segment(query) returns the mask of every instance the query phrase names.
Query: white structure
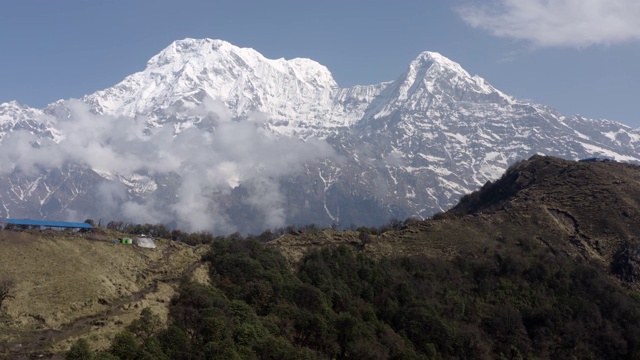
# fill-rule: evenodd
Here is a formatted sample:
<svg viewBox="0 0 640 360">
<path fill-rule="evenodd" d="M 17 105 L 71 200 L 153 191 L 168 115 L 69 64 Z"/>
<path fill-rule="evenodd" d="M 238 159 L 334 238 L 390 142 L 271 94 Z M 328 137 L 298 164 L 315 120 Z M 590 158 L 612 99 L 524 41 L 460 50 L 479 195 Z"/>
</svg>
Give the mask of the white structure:
<svg viewBox="0 0 640 360">
<path fill-rule="evenodd" d="M 152 238 L 140 237 L 134 239 L 134 244 L 140 247 L 144 248 L 148 248 L 155 249 L 156 247 L 155 243 Z"/>
</svg>

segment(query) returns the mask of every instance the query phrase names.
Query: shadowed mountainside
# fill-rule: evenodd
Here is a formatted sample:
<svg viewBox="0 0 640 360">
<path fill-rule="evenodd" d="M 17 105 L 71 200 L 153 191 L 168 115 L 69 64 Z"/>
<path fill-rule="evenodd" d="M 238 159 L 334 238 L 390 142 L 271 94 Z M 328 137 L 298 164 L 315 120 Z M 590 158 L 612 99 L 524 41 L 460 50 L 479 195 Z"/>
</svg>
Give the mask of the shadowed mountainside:
<svg viewBox="0 0 640 360">
<path fill-rule="evenodd" d="M 300 260 L 307 251 L 329 244 L 349 244 L 356 245 L 375 257 L 416 255 L 420 254 L 450 258 L 457 255 L 477 256 L 479 251 L 485 251 L 504 241 L 534 241 L 555 251 L 598 261 L 612 268 L 617 275 L 628 280 L 635 280 L 634 259 L 629 259 L 639 250 L 640 218 L 640 166 L 622 163 L 578 162 L 537 155 L 529 159 L 512 165 L 499 180 L 485 184 L 480 190 L 463 197 L 457 205 L 447 212 L 436 214 L 433 220 L 397 222 L 390 230 L 377 235 L 375 230 L 364 236 L 362 231 L 350 231 L 338 232 L 327 230 L 320 232 L 284 236 L 268 244 L 279 249 L 293 264 Z"/>
</svg>

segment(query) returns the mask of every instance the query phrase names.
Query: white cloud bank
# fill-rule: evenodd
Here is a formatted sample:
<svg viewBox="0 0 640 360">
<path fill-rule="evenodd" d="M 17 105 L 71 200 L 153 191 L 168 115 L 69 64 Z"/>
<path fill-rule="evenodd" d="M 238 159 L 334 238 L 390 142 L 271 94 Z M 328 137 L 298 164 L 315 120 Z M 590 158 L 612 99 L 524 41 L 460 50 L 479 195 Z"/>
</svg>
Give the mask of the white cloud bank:
<svg viewBox="0 0 640 360">
<path fill-rule="evenodd" d="M 609 45 L 640 40 L 640 0 L 494 0 L 486 2 L 472 2 L 455 9 L 466 23 L 475 28 L 486 30 L 496 36 L 528 41 L 538 47 L 587 47 L 597 45 Z"/>
<path fill-rule="evenodd" d="M 208 99 L 200 106 L 189 110 L 184 117 L 199 120 L 196 125 L 186 128 L 176 135 L 172 125 L 148 129 L 143 118 L 114 117 L 93 114 L 86 103 L 76 100 L 64 101 L 68 113 L 49 118 L 64 135 L 59 142 L 40 138 L 26 131 L 17 131 L 7 134 L 0 143 L 0 175 L 16 171 L 35 177 L 44 169 L 60 168 L 67 162 L 85 164 L 99 172 L 123 175 L 146 174 L 150 175 L 179 174 L 180 181 L 174 203 L 159 203 L 152 197 L 140 201 L 130 199 L 123 184 L 106 182 L 98 186 L 96 195 L 104 208 L 124 216 L 129 221 L 144 223 L 166 223 L 175 221 L 180 228 L 194 231 L 207 230 L 219 233 L 228 233 L 239 230 L 217 200 L 242 183 L 246 190 L 245 203 L 258 212 L 263 218 L 254 220 L 264 228 L 285 226 L 285 198 L 279 188 L 279 178 L 303 169 L 304 164 L 317 159 L 335 157 L 334 150 L 326 141 L 311 139 L 304 141 L 297 138 L 276 135 L 264 128 L 264 116 L 258 113 L 244 121 L 235 121 L 222 103 Z"/>
</svg>

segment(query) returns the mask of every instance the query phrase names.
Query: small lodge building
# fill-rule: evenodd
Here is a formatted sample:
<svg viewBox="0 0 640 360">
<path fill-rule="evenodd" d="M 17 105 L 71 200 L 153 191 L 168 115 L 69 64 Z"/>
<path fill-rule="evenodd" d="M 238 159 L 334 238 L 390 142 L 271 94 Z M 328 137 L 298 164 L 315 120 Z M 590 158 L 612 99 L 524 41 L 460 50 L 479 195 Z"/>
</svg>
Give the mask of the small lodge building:
<svg viewBox="0 0 640 360">
<path fill-rule="evenodd" d="M 56 221 L 42 220 L 20 219 L 6 218 L 4 226 L 5 229 L 11 228 L 26 229 L 40 229 L 45 228 L 68 229 L 78 230 L 83 229 L 93 229 L 93 226 L 90 224 L 82 222 L 70 222 Z"/>
</svg>

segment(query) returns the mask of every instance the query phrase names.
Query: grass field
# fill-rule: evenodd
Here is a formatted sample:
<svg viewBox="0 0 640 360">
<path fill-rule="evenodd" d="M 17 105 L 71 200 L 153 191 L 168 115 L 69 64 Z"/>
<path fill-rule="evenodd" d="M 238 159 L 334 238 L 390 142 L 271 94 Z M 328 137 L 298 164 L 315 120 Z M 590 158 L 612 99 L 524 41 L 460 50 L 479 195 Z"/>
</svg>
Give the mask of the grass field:
<svg viewBox="0 0 640 360">
<path fill-rule="evenodd" d="M 161 239 L 156 241 L 157 249 L 146 249 L 131 245 L 113 244 L 110 234 L 86 234 L 58 231 L 27 231 L 23 232 L 0 230 L 0 277 L 15 279 L 16 285 L 12 292 L 13 298 L 5 300 L 1 311 L 0 336 L 0 357 L 13 354 L 41 352 L 46 354 L 67 349 L 77 337 L 88 335 L 93 347 L 99 348 L 107 345 L 111 336 L 138 317 L 143 307 L 148 307 L 166 319 L 167 306 L 181 277 L 186 274 L 193 274 L 197 278 L 203 279 L 200 258 L 207 248 L 190 246 Z"/>
</svg>

